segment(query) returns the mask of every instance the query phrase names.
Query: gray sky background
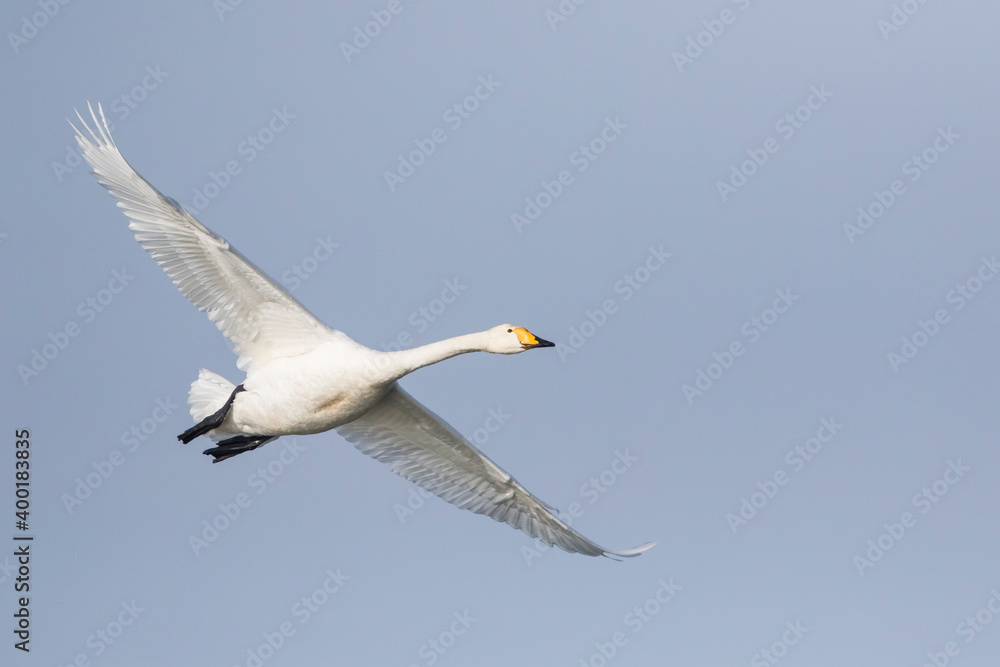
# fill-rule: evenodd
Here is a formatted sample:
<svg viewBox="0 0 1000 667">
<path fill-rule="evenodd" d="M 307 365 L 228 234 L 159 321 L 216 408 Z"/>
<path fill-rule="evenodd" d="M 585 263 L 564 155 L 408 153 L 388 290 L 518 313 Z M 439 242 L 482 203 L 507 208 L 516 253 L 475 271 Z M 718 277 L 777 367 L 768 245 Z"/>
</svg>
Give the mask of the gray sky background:
<svg viewBox="0 0 1000 667">
<path fill-rule="evenodd" d="M 3 664 L 177 665 L 661 665 L 924 665 L 931 654 L 963 667 L 989 664 L 1000 650 L 1000 599 L 997 429 L 1000 303 L 996 206 L 998 6 L 941 2 L 586 2 L 556 23 L 560 3 L 293 3 L 188 1 L 159 4 L 17 1 L 0 10 L 5 169 L 0 244 L 3 313 L 3 445 L 0 449 L 0 541 L 14 536 L 14 430 L 31 430 L 32 635 L 30 656 L 13 649 L 12 545 L 0 550 L 0 652 Z M 512 321 L 562 346 L 513 358 L 472 354 L 420 371 L 402 383 L 540 497 L 564 509 L 580 504 L 574 526 L 609 549 L 659 542 L 640 558 L 618 563 L 536 548 L 522 533 L 430 498 L 420 507 L 409 485 L 332 433 L 281 441 L 218 465 L 174 437 L 190 425 L 185 396 L 200 367 L 242 380 L 227 343 L 140 248 L 106 192 L 79 166 L 67 118 L 89 101 L 103 103 L 122 153 L 137 170 L 287 287 L 320 319 L 374 348 L 404 337 L 418 345 Z M 442 139 L 408 177 L 390 187 L 384 174 L 435 136 Z M 352 54 L 343 51 L 367 27 L 374 35 Z M 548 206 L 526 225 L 526 198 Z M 24 374 L 36 352 L 51 356 L 36 374 Z M 852 231 L 860 207 L 880 217 Z M 670 259 L 648 272 L 651 247 Z M 198 548 L 207 523 L 225 527 Z"/>
</svg>

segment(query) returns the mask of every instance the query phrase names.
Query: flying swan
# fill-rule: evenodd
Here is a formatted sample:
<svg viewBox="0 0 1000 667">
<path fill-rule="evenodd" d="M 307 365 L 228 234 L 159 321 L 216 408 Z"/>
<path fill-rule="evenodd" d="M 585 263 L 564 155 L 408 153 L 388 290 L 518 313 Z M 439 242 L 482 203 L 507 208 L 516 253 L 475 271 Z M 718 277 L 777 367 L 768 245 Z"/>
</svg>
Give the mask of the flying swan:
<svg viewBox="0 0 1000 667">
<path fill-rule="evenodd" d="M 392 471 L 457 506 L 505 523 L 547 544 L 587 556 L 632 557 L 650 548 L 653 543 L 622 551 L 606 550 L 558 519 L 552 507 L 539 500 L 443 420 L 406 393 L 396 381 L 418 369 L 470 351 L 514 355 L 525 350 L 555 346 L 522 327 L 508 324 L 407 350 L 384 353 L 364 347 L 340 331 L 328 328 L 289 294 L 229 244 L 156 189 L 132 169 L 116 147 L 100 104 L 97 115 L 88 103 L 94 129 L 77 113 L 86 135 L 71 122 L 79 145 L 99 182 L 116 199 L 139 243 L 160 265 L 180 290 L 233 343 L 238 367 L 247 374 L 239 386 L 203 368 L 189 392 L 190 412 L 196 424 L 177 437 L 185 444 L 204 434 L 217 444 L 204 452 L 217 462 L 254 449 L 281 436 L 313 434 L 334 429 L 364 453 L 389 465 Z"/>
</svg>

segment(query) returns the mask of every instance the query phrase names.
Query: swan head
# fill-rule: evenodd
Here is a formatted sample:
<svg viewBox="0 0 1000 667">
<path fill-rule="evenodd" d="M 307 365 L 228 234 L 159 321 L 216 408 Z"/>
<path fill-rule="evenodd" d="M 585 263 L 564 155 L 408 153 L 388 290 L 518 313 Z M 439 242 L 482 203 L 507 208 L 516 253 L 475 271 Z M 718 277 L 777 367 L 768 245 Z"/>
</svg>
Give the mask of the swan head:
<svg viewBox="0 0 1000 667">
<path fill-rule="evenodd" d="M 487 341 L 484 349 L 488 352 L 502 354 L 516 354 L 531 349 L 547 347 L 555 347 L 554 343 L 537 337 L 525 328 L 510 324 L 502 324 L 486 331 Z"/>
</svg>

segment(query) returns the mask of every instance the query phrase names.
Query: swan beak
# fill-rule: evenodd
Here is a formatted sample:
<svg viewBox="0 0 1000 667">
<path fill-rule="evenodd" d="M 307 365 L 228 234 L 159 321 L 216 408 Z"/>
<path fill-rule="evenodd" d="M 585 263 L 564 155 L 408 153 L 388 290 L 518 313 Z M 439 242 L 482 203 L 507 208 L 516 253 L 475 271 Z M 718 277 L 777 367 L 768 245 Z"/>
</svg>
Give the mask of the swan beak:
<svg viewBox="0 0 1000 667">
<path fill-rule="evenodd" d="M 518 327 L 520 328 L 513 329 L 523 348 L 528 349 L 548 347 L 555 347 L 555 343 L 542 339 L 537 337 L 526 329 Z"/>
</svg>

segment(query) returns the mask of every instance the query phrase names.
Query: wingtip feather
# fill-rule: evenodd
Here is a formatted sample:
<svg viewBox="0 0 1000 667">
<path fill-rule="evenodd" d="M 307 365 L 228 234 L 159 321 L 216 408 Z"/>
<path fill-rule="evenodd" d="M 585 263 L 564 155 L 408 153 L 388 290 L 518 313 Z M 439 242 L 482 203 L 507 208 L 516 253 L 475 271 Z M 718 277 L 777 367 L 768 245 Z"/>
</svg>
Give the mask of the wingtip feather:
<svg viewBox="0 0 1000 667">
<path fill-rule="evenodd" d="M 636 557 L 655 546 L 657 542 L 649 542 L 631 549 L 619 551 L 614 551 L 608 550 L 604 552 L 604 556 L 615 559 Z"/>
</svg>

